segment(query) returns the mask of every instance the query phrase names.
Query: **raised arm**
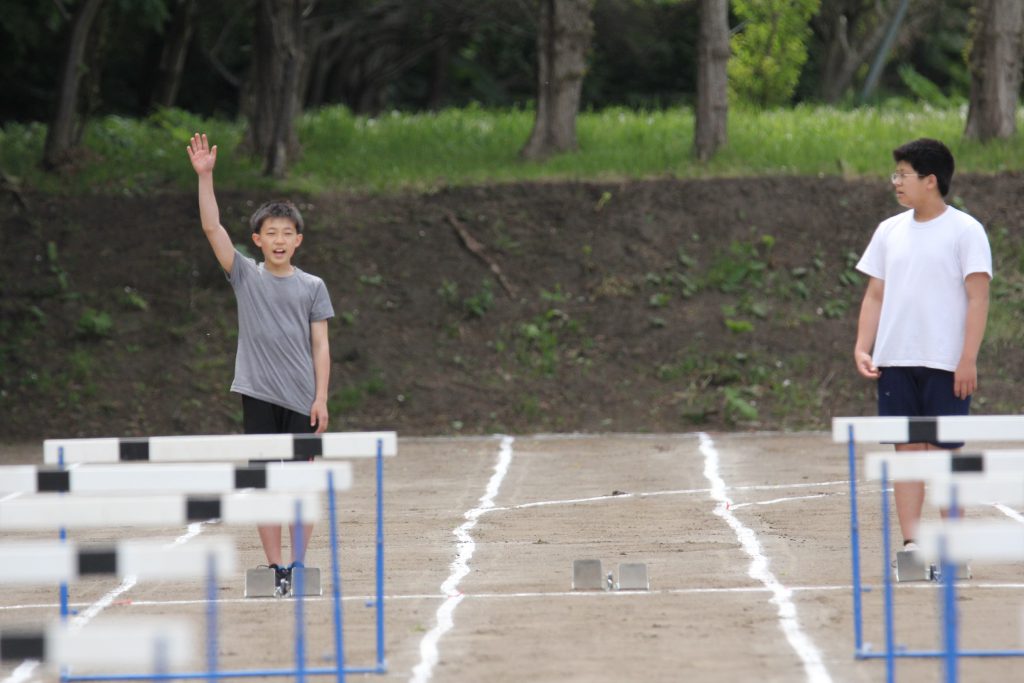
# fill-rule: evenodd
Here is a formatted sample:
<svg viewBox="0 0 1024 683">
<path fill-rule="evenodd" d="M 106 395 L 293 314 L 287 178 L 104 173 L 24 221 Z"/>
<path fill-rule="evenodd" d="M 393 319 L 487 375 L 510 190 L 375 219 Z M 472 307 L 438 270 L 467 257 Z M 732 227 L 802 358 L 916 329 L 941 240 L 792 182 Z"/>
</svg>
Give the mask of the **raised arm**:
<svg viewBox="0 0 1024 683">
<path fill-rule="evenodd" d="M 195 133 L 187 149 L 192 165 L 198 177 L 198 194 L 200 214 L 203 230 L 211 246 L 218 261 L 225 272 L 230 273 L 233 265 L 235 249 L 229 235 L 219 221 L 219 210 L 215 196 L 213 182 L 213 172 L 216 161 L 217 146 L 210 147 L 206 134 Z"/>
</svg>

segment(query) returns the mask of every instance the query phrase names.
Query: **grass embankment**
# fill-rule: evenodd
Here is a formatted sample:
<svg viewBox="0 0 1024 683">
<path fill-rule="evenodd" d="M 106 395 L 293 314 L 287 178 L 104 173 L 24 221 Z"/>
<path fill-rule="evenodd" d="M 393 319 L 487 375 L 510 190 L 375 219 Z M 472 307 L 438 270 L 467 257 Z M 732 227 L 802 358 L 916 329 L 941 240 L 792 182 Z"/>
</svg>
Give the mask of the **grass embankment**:
<svg viewBox="0 0 1024 683">
<path fill-rule="evenodd" d="M 729 122 L 729 144 L 708 164 L 695 163 L 691 154 L 694 120 L 690 109 L 648 112 L 618 109 L 582 113 L 578 120 L 579 151 L 539 163 L 521 161 L 517 154 L 530 132 L 534 116 L 531 111 L 467 109 L 420 114 L 389 113 L 375 118 L 354 116 L 341 106 L 304 113 L 297 126 L 303 154 L 292 166 L 289 178 L 276 186 L 279 191 L 391 191 L 403 188 L 426 189 L 442 186 L 540 179 L 614 179 L 618 178 L 742 176 L 766 174 L 884 176 L 891 164 L 888 151 L 908 139 L 923 136 L 940 138 L 952 146 L 960 172 L 990 173 L 1024 168 L 1024 142 L 1020 137 L 983 145 L 961 139 L 966 113 L 963 107 L 944 109 L 899 104 L 888 107 L 844 110 L 815 105 L 769 111 L 733 109 Z M 193 178 L 183 150 L 191 133 L 204 130 L 219 147 L 223 161 L 218 168 L 218 185 L 238 189 L 265 189 L 274 185 L 261 175 L 259 162 L 236 152 L 244 134 L 244 123 L 201 118 L 179 110 L 163 110 L 143 120 L 109 116 L 88 124 L 83 147 L 70 172 L 55 176 L 38 169 L 46 130 L 42 125 L 11 124 L 0 131 L 0 168 L 26 186 L 53 192 L 107 192 L 135 194 L 171 187 L 191 188 Z"/>
</svg>

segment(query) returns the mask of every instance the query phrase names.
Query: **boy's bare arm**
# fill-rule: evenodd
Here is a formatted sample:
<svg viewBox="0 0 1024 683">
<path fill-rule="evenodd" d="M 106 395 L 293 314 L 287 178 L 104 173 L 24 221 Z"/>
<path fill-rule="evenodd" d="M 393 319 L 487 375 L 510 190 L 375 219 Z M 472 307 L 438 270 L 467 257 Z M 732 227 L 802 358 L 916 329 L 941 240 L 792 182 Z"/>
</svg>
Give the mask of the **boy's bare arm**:
<svg viewBox="0 0 1024 683">
<path fill-rule="evenodd" d="M 329 383 L 330 365 L 330 358 L 327 320 L 311 322 L 311 342 L 315 381 L 315 398 L 310 411 L 310 426 L 316 426 L 316 433 L 322 433 L 326 430 L 328 423 L 327 396 Z"/>
<path fill-rule="evenodd" d="M 858 323 L 858 330 L 854 353 L 854 359 L 858 372 L 863 376 L 870 379 L 877 379 L 881 374 L 878 368 L 874 366 L 871 353 L 875 342 L 879 323 L 884 292 L 884 280 L 872 277 L 869 281 L 862 303 Z"/>
<path fill-rule="evenodd" d="M 206 134 L 195 133 L 187 149 L 192 165 L 198 177 L 198 195 L 201 221 L 203 229 L 217 259 L 224 271 L 230 273 L 233 265 L 235 249 L 230 237 L 219 221 L 219 210 L 214 193 L 213 174 L 217 153 L 217 146 L 210 147 Z"/>
<path fill-rule="evenodd" d="M 954 394 L 961 399 L 965 399 L 977 390 L 977 359 L 986 327 L 989 304 L 989 277 L 987 273 L 971 273 L 964 279 L 968 302 L 965 325 L 965 334 L 962 354 L 954 374 Z"/>
</svg>

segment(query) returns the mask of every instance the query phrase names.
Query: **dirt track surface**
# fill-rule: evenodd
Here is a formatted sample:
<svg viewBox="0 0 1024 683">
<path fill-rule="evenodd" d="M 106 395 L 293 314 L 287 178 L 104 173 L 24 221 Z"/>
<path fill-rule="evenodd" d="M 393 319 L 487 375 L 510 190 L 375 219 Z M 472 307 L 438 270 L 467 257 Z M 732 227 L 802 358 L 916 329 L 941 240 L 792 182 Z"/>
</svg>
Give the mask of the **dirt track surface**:
<svg viewBox="0 0 1024 683">
<path fill-rule="evenodd" d="M 502 438 L 400 439 L 398 456 L 385 464 L 387 675 L 349 676 L 349 680 L 410 679 L 431 641 L 436 643 L 437 664 L 420 670 L 421 679 L 443 682 L 516 681 L 883 681 L 884 662 L 854 660 L 850 576 L 849 503 L 845 451 L 822 434 L 709 434 L 640 436 L 618 435 L 526 437 Z M 346 656 L 350 666 L 374 665 L 374 611 L 363 604 L 374 588 L 373 463 L 356 462 L 354 490 L 340 496 Z M 244 598 L 240 574 L 219 584 L 221 669 L 288 667 L 294 663 L 294 601 Z M 1020 649 L 1024 569 L 980 564 L 959 591 L 962 648 Z M 201 583 L 138 584 L 120 595 L 95 620 L 112 615 L 192 615 L 201 631 L 205 588 Z M 877 482 L 859 482 L 864 581 L 877 589 L 864 595 L 864 638 L 880 647 L 884 643 L 881 622 L 880 496 Z M 904 584 L 896 587 L 897 642 L 916 649 L 939 647 L 939 594 L 932 585 Z M 600 559 L 610 572 L 621 562 L 648 563 L 650 592 L 572 592 L 571 565 L 576 558 Z M 56 616 L 56 587 L 0 588 L 0 629 L 39 623 Z M 325 581 L 325 598 L 305 602 L 309 666 L 331 664 L 330 586 Z M 1019 660 L 996 658 L 961 661 L 961 681 L 1008 681 L 1019 675 Z M 263 561 L 254 529 L 206 524 L 202 534 L 233 536 L 245 568 Z M 71 601 L 80 614 L 118 586 L 116 579 L 91 579 L 71 586 Z M 904 660 L 896 664 L 899 681 L 943 680 L 941 660 Z M 36 463 L 42 449 L 30 444 L 0 447 L 0 463 Z M 77 541 L 107 541 L 144 535 L 135 529 L 115 528 L 73 535 Z M 326 523 L 312 540 L 309 563 L 329 570 Z M 449 596 L 440 592 L 460 548 L 469 570 Z M 3 681 L 57 680 L 39 669 L 15 678 L 15 663 L 0 668 Z M 776 593 L 766 588 L 766 573 L 753 578 L 751 548 L 765 559 Z M 729 500 L 728 512 L 712 497 L 716 470 Z M 436 632 L 438 610 L 448 601 L 451 630 Z M 184 528 L 144 531 L 145 536 L 178 538 Z M 1006 518 L 993 507 L 969 511 L 973 517 Z M 463 524 L 474 546 L 459 546 L 454 531 Z M 790 601 L 796 617 L 783 618 Z"/>
</svg>

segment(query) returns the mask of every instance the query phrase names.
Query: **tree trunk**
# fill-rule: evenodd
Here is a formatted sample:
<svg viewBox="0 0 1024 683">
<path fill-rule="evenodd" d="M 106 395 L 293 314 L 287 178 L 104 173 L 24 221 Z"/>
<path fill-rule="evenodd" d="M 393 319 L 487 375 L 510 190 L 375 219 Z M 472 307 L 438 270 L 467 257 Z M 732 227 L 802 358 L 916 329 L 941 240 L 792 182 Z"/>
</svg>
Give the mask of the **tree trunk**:
<svg viewBox="0 0 1024 683">
<path fill-rule="evenodd" d="M 822 37 L 828 46 L 821 74 L 820 94 L 827 103 L 837 103 L 851 86 L 858 71 L 879 48 L 898 6 L 896 3 L 876 3 L 860 12 L 851 12 L 844 7 L 826 17 L 824 7 L 820 16 L 823 22 Z"/>
<path fill-rule="evenodd" d="M 157 75 L 157 84 L 154 90 L 151 103 L 153 107 L 172 107 L 176 102 L 189 44 L 195 27 L 196 5 L 195 0 L 176 0 L 174 12 L 170 24 L 167 28 Z"/>
<path fill-rule="evenodd" d="M 577 149 L 576 124 L 583 79 L 586 69 L 586 59 L 593 31 L 590 15 L 594 0 L 540 0 L 540 7 L 537 44 L 538 58 L 538 96 L 535 123 L 529 139 L 519 154 L 525 159 L 542 159 L 557 153 Z"/>
<path fill-rule="evenodd" d="M 1016 131 L 1015 117 L 1021 82 L 1022 50 L 1022 32 L 1024 28 L 1024 7 L 1019 0 L 979 0 L 975 9 L 975 26 L 970 57 L 971 83 L 969 108 L 965 132 L 965 137 L 982 141 L 1012 137 Z"/>
<path fill-rule="evenodd" d="M 302 0 L 260 0 L 255 20 L 253 62 L 245 99 L 248 122 L 245 145 L 264 160 L 264 174 L 279 178 L 285 175 L 289 160 L 297 154 L 299 149 L 294 121 L 299 110 L 300 78 L 305 57 L 302 39 Z"/>
<path fill-rule="evenodd" d="M 697 104 L 695 115 L 694 152 L 699 161 L 707 161 L 727 140 L 728 100 L 727 64 L 730 55 L 728 17 L 728 0 L 701 0 L 700 11 L 701 15 L 698 48 Z"/>
<path fill-rule="evenodd" d="M 59 89 L 57 105 L 49 125 L 44 148 L 43 161 L 44 167 L 52 169 L 62 165 L 74 145 L 76 124 L 79 101 L 79 89 L 83 73 L 81 68 L 91 28 L 101 6 L 104 0 L 84 0 L 74 17 Z"/>
</svg>

